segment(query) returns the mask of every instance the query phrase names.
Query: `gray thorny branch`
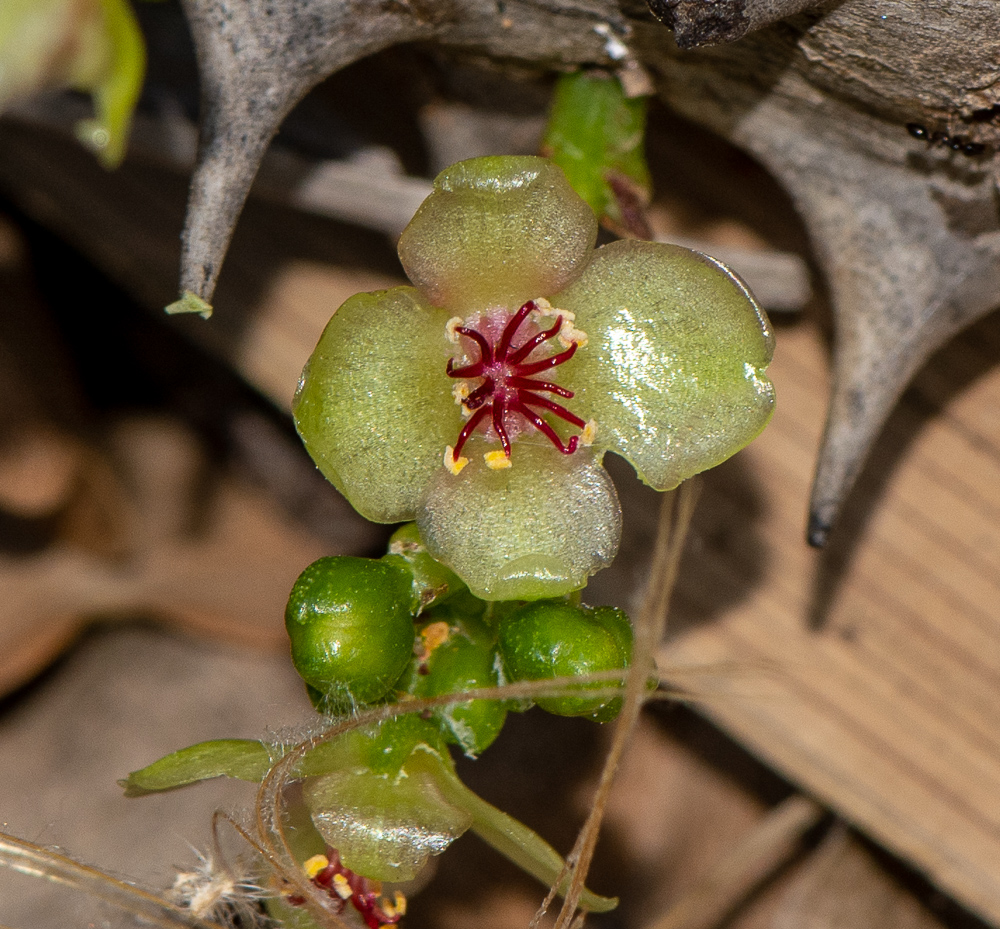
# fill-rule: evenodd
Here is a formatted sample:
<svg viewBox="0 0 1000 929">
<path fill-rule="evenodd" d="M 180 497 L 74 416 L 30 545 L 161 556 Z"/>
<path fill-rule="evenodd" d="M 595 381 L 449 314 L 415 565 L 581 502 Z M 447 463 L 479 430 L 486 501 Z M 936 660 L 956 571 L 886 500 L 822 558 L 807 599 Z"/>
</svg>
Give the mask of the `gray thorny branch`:
<svg viewBox="0 0 1000 929">
<path fill-rule="evenodd" d="M 995 307 L 1000 286 L 1000 245 L 995 153 L 1000 141 L 1000 114 L 994 123 L 990 109 L 1000 102 L 1000 6 L 993 0 L 845 0 L 836 4 L 798 0 L 648 0 L 521 0 L 182 0 L 197 43 L 204 98 L 200 149 L 186 223 L 181 286 L 210 301 L 231 234 L 262 156 L 286 114 L 317 82 L 366 55 L 400 43 L 428 42 L 497 61 L 548 70 L 641 64 L 668 106 L 754 154 L 786 188 L 805 224 L 833 301 L 836 330 L 833 392 L 811 502 L 809 540 L 822 545 L 880 429 L 913 374 L 936 348 Z M 908 122 L 984 144 L 987 152 L 975 159 L 916 141 L 905 131 Z"/>
</svg>

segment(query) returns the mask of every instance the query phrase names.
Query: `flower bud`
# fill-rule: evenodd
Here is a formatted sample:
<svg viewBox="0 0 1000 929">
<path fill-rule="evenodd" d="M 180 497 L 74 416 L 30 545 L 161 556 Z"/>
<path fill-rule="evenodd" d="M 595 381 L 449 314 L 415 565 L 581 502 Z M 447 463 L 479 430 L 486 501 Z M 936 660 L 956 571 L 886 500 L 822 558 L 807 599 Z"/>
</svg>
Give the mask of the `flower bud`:
<svg viewBox="0 0 1000 929">
<path fill-rule="evenodd" d="M 107 168 L 118 164 L 124 153 L 132 113 L 140 92 L 145 69 L 145 45 L 129 0 L 4 0 L 0 5 L 0 111 L 12 102 L 46 91 L 70 88 L 90 93 L 94 101 L 95 119 L 82 121 L 77 127 L 77 136 L 98 153 Z"/>
<path fill-rule="evenodd" d="M 405 669 L 413 651 L 412 578 L 404 568 L 373 559 L 341 556 L 323 558 L 310 565 L 295 582 L 286 609 L 286 626 L 290 639 L 293 665 L 305 681 L 322 697 L 326 711 L 345 712 L 357 704 L 370 703 L 386 695 Z"/>
<path fill-rule="evenodd" d="M 416 615 L 437 604 L 459 591 L 466 589 L 465 585 L 455 573 L 433 558 L 427 551 L 415 523 L 411 522 L 400 527 L 390 538 L 389 553 L 381 560 L 405 566 L 412 573 L 414 602 L 413 609 Z"/>
<path fill-rule="evenodd" d="M 498 647 L 509 680 L 541 680 L 560 677 L 581 676 L 620 669 L 627 670 L 632 650 L 632 631 L 628 617 L 623 611 L 610 607 L 593 608 L 573 605 L 563 600 L 545 600 L 528 604 L 502 618 L 498 632 Z M 600 722 L 607 722 L 616 717 L 621 707 L 621 697 L 601 694 L 592 696 L 538 697 L 535 703 L 555 715 L 589 717 Z M 581 692 L 606 690 L 615 681 L 604 681 L 578 685 Z"/>
</svg>

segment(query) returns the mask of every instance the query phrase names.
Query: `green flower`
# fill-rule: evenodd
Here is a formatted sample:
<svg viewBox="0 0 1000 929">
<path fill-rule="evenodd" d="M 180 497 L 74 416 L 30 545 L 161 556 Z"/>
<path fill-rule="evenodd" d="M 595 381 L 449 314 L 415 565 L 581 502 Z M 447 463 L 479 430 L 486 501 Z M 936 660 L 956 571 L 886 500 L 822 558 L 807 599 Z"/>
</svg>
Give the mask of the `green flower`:
<svg viewBox="0 0 1000 929">
<path fill-rule="evenodd" d="M 379 523 L 415 519 L 428 552 L 456 572 L 477 596 L 491 601 L 556 597 L 584 586 L 589 575 L 612 561 L 620 536 L 620 511 L 613 484 L 600 463 L 606 450 L 625 456 L 647 484 L 664 491 L 729 457 L 759 434 L 773 412 L 773 387 L 763 373 L 773 354 L 773 337 L 765 315 L 741 281 L 714 259 L 680 247 L 642 241 L 619 241 L 595 250 L 597 220 L 557 167 L 536 157 L 489 157 L 458 163 L 445 171 L 399 240 L 400 259 L 414 286 L 353 296 L 332 317 L 301 377 L 294 405 L 297 430 L 320 469 L 364 516 Z"/>
</svg>

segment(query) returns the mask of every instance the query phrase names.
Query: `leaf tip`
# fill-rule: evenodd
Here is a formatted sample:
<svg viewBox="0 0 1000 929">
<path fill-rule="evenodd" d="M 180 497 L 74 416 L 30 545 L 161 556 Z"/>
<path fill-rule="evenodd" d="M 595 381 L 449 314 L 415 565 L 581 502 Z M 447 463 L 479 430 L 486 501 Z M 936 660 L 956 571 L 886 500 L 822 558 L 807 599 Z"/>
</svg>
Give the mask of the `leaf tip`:
<svg viewBox="0 0 1000 929">
<path fill-rule="evenodd" d="M 190 290 L 184 292 L 180 298 L 164 308 L 166 313 L 170 315 L 197 313 L 204 319 L 209 319 L 213 311 L 213 306 Z"/>
</svg>

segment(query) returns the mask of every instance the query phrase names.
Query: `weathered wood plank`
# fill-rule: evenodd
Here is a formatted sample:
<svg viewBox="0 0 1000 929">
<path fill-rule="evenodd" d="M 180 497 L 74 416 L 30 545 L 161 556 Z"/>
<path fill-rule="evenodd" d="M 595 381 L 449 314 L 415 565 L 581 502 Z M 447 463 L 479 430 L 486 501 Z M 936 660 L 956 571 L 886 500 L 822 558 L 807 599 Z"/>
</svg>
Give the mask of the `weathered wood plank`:
<svg viewBox="0 0 1000 929">
<path fill-rule="evenodd" d="M 923 423 L 897 458 L 866 518 L 856 521 L 855 551 L 815 555 L 800 542 L 801 500 L 808 486 L 810 456 L 820 434 L 816 413 L 827 389 L 816 331 L 802 324 L 782 331 L 773 372 L 779 395 L 778 413 L 766 433 L 743 454 L 743 463 L 763 490 L 755 525 L 765 572 L 755 580 L 731 553 L 702 545 L 679 591 L 680 632 L 661 652 L 663 665 L 720 665 L 735 671 L 723 694 L 710 699 L 706 712 L 783 772 L 922 869 L 931 879 L 988 918 L 1000 920 L 1000 746 L 1000 620 L 996 606 L 1000 598 L 1000 527 L 995 518 L 1000 459 L 990 430 L 1000 398 L 1000 372 L 987 372 Z M 926 390 L 948 388 L 948 364 L 959 371 L 977 343 L 998 331 L 989 321 L 938 358 L 896 415 L 884 447 L 910 432 Z M 717 584 L 735 574 L 746 580 L 745 597 L 715 610 Z M 837 584 L 824 575 L 839 560 L 843 568 Z"/>
</svg>

